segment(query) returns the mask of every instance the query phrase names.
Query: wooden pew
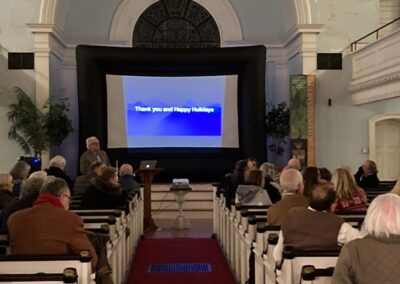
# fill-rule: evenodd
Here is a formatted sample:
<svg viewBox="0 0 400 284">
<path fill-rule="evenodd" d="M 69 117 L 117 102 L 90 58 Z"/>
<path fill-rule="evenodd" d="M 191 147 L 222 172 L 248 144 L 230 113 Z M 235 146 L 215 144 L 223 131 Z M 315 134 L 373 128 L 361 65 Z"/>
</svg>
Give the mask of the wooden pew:
<svg viewBox="0 0 400 284">
<path fill-rule="evenodd" d="M 301 275 L 301 270 L 304 265 L 313 265 L 317 267 L 322 268 L 335 267 L 338 257 L 340 253 L 340 250 L 334 251 L 328 250 L 308 251 L 304 251 L 296 250 L 292 247 L 287 246 L 283 248 L 282 259 L 282 263 L 277 266 L 277 283 L 288 284 L 300 283 Z M 329 276 L 323 280 L 328 281 L 324 283 L 330 283 Z"/>
<path fill-rule="evenodd" d="M 0 274 L 34 274 L 42 272 L 45 273 L 58 273 L 66 268 L 71 268 L 75 269 L 78 276 L 78 284 L 86 284 L 93 283 L 91 265 L 91 257 L 89 251 L 83 251 L 78 255 L 12 255 L 0 256 Z"/>
<path fill-rule="evenodd" d="M 5 274 L 0 274 L 0 283 L 16 284 L 37 283 L 45 284 L 68 283 L 77 283 L 79 275 L 77 274 L 76 269 L 68 267 L 64 269 L 62 273 L 36 273 L 32 274 L 26 273 L 13 274 L 9 273 Z"/>
</svg>

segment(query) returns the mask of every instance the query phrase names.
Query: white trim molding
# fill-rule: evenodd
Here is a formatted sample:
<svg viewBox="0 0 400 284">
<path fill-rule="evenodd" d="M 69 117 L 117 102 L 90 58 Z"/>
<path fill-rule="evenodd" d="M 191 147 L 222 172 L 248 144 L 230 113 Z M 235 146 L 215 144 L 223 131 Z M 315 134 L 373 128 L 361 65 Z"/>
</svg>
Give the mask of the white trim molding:
<svg viewBox="0 0 400 284">
<path fill-rule="evenodd" d="M 400 44 L 400 28 L 389 35 L 362 48 L 356 51 L 351 54 L 352 66 L 352 78 L 348 88 L 349 92 L 352 96 L 352 100 L 355 105 L 377 101 L 400 96 L 400 53 L 397 51 Z"/>
<path fill-rule="evenodd" d="M 296 57 L 300 56 L 300 62 L 301 66 L 296 66 L 296 70 L 298 74 L 312 75 L 316 74 L 317 40 L 317 36 L 322 29 L 323 25 L 315 24 L 310 24 L 308 25 L 298 25 L 294 27 L 286 34 L 284 36 L 282 40 L 283 46 L 286 50 L 287 54 L 287 59 L 290 60 Z"/>
<path fill-rule="evenodd" d="M 67 47 L 65 36 L 62 31 L 58 29 L 56 25 L 52 24 L 37 24 L 33 23 L 31 24 L 27 24 L 34 36 L 34 54 L 35 58 L 36 90 L 36 105 L 40 107 L 44 105 L 49 98 L 51 90 L 50 72 L 55 71 L 50 69 L 50 61 L 52 56 L 54 56 L 63 62 L 64 53 L 68 46 Z"/>
<path fill-rule="evenodd" d="M 400 113 L 385 113 L 377 115 L 369 119 L 369 159 L 376 161 L 376 124 L 382 121 L 387 120 L 400 120 Z"/>
<path fill-rule="evenodd" d="M 130 46 L 131 44 L 134 27 L 141 14 L 150 6 L 158 0 L 123 0 L 117 9 L 112 20 L 109 37 L 109 40 L 113 42 L 118 42 L 121 46 L 121 43 L 126 46 Z M 205 8 L 212 16 L 216 22 L 220 32 L 221 39 L 221 43 L 228 41 L 240 41 L 243 37 L 240 22 L 235 10 L 229 0 L 208 1 L 204 0 L 193 0 Z"/>
<path fill-rule="evenodd" d="M 309 24 L 313 23 L 310 21 L 312 20 L 311 16 L 311 12 L 310 5 L 308 0 L 293 0 L 295 5 L 297 18 L 297 23 L 300 25 Z"/>
</svg>

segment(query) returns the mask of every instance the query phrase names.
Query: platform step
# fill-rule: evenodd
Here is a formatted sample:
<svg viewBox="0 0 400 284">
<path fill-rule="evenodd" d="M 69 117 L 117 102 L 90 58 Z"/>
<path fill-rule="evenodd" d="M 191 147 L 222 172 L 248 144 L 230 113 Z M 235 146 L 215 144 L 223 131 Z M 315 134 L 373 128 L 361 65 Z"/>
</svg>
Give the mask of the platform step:
<svg viewBox="0 0 400 284">
<path fill-rule="evenodd" d="M 183 210 L 186 217 L 190 218 L 207 219 L 212 218 L 213 198 L 212 196 L 213 192 L 213 188 L 211 184 L 204 183 L 206 184 L 189 184 L 192 190 L 185 195 L 185 200 L 183 204 Z M 175 218 L 178 214 L 178 206 L 175 193 L 170 191 L 171 184 L 156 184 L 152 186 L 152 202 L 151 202 L 153 218 L 160 218 L 164 219 L 169 218 Z"/>
</svg>

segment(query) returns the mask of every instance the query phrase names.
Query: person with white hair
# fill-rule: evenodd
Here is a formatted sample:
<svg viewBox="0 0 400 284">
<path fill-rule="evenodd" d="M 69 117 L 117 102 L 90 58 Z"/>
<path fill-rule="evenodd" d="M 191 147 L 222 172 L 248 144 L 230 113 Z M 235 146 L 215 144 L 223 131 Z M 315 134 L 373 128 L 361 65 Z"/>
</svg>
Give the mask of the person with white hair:
<svg viewBox="0 0 400 284">
<path fill-rule="evenodd" d="M 35 178 L 37 178 L 43 180 L 43 181 L 46 180 L 47 176 L 48 176 L 46 171 L 42 170 L 41 171 L 37 171 L 30 174 L 28 179 Z"/>
<path fill-rule="evenodd" d="M 66 160 L 63 156 L 59 155 L 55 155 L 49 162 L 49 166 L 50 166 L 46 171 L 48 176 L 54 176 L 63 179 L 67 182 L 69 189 L 72 191 L 74 183 L 72 179 L 67 175 L 64 169 L 65 169 L 66 164 Z"/>
<path fill-rule="evenodd" d="M 18 211 L 23 209 L 32 207 L 33 202 L 38 198 L 40 190 L 45 181 L 51 178 L 56 178 L 54 177 L 47 177 L 47 173 L 43 171 L 39 171 L 31 174 L 29 178 L 22 183 L 21 189 L 20 196 L 19 200 L 7 206 L 1 211 L 0 216 L 0 229 L 8 232 L 7 222 L 8 218 L 14 213 Z"/>
<path fill-rule="evenodd" d="M 302 174 L 296 169 L 287 169 L 282 172 L 280 179 L 280 186 L 283 191 L 281 200 L 271 206 L 268 210 L 268 225 L 281 225 L 284 219 L 288 214 L 291 208 L 296 207 L 307 207 L 309 204 L 309 200 L 303 194 L 303 190 L 304 188 Z"/>
<path fill-rule="evenodd" d="M 134 179 L 133 166 L 127 163 L 123 163 L 125 164 L 122 164 L 119 170 L 119 177 L 118 181 L 121 186 L 122 189 L 127 191 L 128 192 L 134 192 L 140 195 L 140 184 Z"/>
<path fill-rule="evenodd" d="M 342 284 L 353 283 L 398 283 L 400 278 L 399 260 L 400 252 L 400 196 L 392 193 L 380 195 L 373 200 L 369 207 L 362 227 L 362 231 L 367 234 L 364 238 L 351 241 L 343 247 L 340 254 L 336 265 L 331 283 L 338 283 Z"/>
<path fill-rule="evenodd" d="M 81 155 L 80 160 L 80 170 L 81 174 L 87 174 L 89 168 L 92 163 L 99 161 L 108 166 L 110 165 L 110 162 L 107 153 L 100 148 L 100 143 L 97 137 L 93 136 L 86 139 L 86 143 L 87 151 L 86 151 Z"/>
</svg>

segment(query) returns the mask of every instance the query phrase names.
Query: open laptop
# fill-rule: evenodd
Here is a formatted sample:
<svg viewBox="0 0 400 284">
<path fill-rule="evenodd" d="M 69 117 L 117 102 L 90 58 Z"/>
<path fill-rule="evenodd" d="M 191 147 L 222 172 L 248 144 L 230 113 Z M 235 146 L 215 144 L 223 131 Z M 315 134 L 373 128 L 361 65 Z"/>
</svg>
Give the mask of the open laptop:
<svg viewBox="0 0 400 284">
<path fill-rule="evenodd" d="M 141 170 L 148 169 L 154 169 L 156 167 L 157 161 L 158 160 L 142 160 L 140 163 L 139 169 Z"/>
</svg>

